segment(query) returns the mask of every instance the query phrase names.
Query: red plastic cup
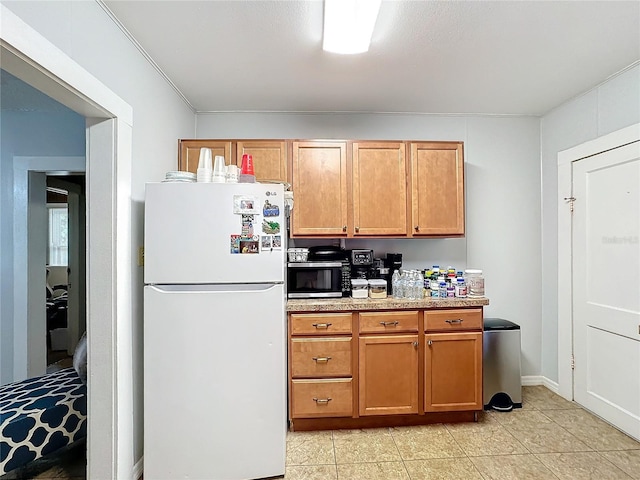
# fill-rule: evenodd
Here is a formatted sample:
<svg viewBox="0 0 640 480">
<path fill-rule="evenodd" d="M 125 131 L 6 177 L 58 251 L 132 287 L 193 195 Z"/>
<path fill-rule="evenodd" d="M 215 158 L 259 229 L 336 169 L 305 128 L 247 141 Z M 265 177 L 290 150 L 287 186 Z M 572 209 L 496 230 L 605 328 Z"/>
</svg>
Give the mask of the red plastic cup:
<svg viewBox="0 0 640 480">
<path fill-rule="evenodd" d="M 241 174 L 252 175 L 254 175 L 254 171 L 253 160 L 252 155 L 248 154 L 243 154 L 242 158 L 241 169 Z"/>
</svg>

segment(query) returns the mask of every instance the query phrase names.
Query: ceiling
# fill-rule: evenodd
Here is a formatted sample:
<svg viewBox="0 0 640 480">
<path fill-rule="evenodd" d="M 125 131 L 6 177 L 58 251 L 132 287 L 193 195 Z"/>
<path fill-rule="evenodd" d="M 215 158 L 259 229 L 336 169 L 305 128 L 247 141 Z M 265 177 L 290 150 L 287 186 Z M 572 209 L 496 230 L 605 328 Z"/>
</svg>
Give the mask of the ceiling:
<svg viewBox="0 0 640 480">
<path fill-rule="evenodd" d="M 640 59 L 640 1 L 383 1 L 368 54 L 345 56 L 322 51 L 323 4 L 321 0 L 142 1 L 102 0 L 113 13 L 197 111 L 332 111 L 515 114 L 539 115 L 584 92 Z"/>
</svg>

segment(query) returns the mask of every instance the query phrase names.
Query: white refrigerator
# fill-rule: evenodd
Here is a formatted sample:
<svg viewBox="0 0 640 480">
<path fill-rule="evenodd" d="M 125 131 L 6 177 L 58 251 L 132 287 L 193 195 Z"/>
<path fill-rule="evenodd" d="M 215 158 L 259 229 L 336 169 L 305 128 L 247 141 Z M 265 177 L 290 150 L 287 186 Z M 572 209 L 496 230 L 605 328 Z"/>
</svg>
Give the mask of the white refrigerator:
<svg viewBox="0 0 640 480">
<path fill-rule="evenodd" d="M 228 184 L 164 182 L 147 184 L 145 197 L 144 288 L 144 476 L 146 480 L 164 479 L 243 480 L 285 475 L 286 409 L 286 328 L 284 283 L 286 240 L 283 185 L 273 184 Z"/>
</svg>

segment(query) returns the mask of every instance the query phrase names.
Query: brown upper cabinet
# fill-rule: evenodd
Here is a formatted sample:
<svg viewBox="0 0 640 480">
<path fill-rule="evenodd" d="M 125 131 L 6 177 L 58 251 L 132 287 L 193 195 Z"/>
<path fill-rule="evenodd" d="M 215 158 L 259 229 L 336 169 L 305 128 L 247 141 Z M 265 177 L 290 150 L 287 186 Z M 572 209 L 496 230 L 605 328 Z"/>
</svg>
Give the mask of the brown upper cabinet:
<svg viewBox="0 0 640 480">
<path fill-rule="evenodd" d="M 353 216 L 353 227 L 351 233 L 354 237 L 361 236 L 407 236 L 407 162 L 405 155 L 405 144 L 400 142 L 354 142 L 352 149 L 353 161 L 352 166 Z"/>
<path fill-rule="evenodd" d="M 461 142 L 406 142 L 374 141 L 340 142 L 339 147 L 325 142 L 293 142 L 293 188 L 295 202 L 291 236 L 296 237 L 312 236 L 354 237 L 439 237 L 464 235 L 464 168 L 463 147 Z M 329 160 L 326 145 L 333 145 L 335 149 L 333 158 Z"/>
<path fill-rule="evenodd" d="M 305 142 L 293 142 L 293 176 L 294 206 L 291 236 L 377 237 L 386 236 L 407 236 L 407 162 L 404 142 L 331 142 L 309 141 Z"/>
<path fill-rule="evenodd" d="M 288 156 L 287 142 L 282 140 L 238 140 L 234 141 L 222 140 L 211 140 L 191 139 L 179 141 L 179 157 L 178 166 L 179 170 L 184 170 L 196 173 L 199 159 L 200 148 L 211 148 L 213 156 L 220 155 L 224 156 L 226 166 L 233 163 L 240 167 L 244 153 L 253 155 L 254 173 L 258 182 L 272 181 L 281 182 L 288 182 L 287 172 Z"/>
<path fill-rule="evenodd" d="M 236 142 L 236 165 L 241 168 L 243 154 L 249 154 L 253 156 L 254 171 L 257 181 L 267 181 L 288 182 L 287 171 L 287 143 L 284 141 L 262 141 L 245 140 Z"/>
<path fill-rule="evenodd" d="M 464 209 L 464 163 L 462 142 L 425 142 L 423 143 L 411 143 L 411 177 L 412 181 L 411 196 L 411 222 L 412 236 L 448 236 L 465 235 Z"/>
<path fill-rule="evenodd" d="M 347 220 L 347 177 L 348 173 L 347 162 L 347 142 L 294 141 L 292 151 L 292 172 L 294 199 L 294 207 L 292 215 L 291 230 L 292 236 L 323 236 L 346 237 L 348 225 Z"/>
<path fill-rule="evenodd" d="M 197 140 L 179 140 L 179 147 L 178 170 L 197 173 L 200 151 L 201 148 L 208 148 L 212 150 L 212 160 L 217 156 L 224 156 L 225 160 L 225 165 L 231 164 L 232 158 L 232 142 L 225 140 Z"/>
<path fill-rule="evenodd" d="M 252 154 L 256 181 L 291 182 L 294 196 L 290 236 L 295 237 L 329 237 L 333 238 L 382 237 L 406 238 L 463 236 L 465 232 L 464 169 L 463 142 L 348 141 L 344 140 L 180 140 L 178 169 L 196 173 L 201 148 L 211 148 L 214 156 L 223 154 L 226 164 L 236 163 L 240 167 L 243 153 Z"/>
</svg>

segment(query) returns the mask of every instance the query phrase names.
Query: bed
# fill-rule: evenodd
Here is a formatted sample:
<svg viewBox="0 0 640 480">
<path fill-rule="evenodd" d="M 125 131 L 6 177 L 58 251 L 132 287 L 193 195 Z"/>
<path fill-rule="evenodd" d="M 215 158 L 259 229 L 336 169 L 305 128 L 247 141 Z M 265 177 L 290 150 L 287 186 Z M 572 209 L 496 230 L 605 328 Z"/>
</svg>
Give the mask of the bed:
<svg viewBox="0 0 640 480">
<path fill-rule="evenodd" d="M 6 473 L 74 442 L 86 436 L 87 392 L 86 386 L 74 367 L 70 367 L 65 369 L 22 381 L 0 386 L 0 475 Z"/>
</svg>

